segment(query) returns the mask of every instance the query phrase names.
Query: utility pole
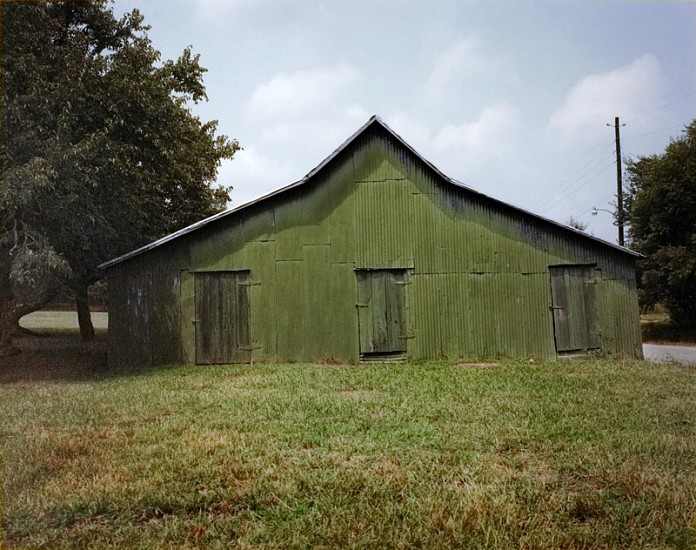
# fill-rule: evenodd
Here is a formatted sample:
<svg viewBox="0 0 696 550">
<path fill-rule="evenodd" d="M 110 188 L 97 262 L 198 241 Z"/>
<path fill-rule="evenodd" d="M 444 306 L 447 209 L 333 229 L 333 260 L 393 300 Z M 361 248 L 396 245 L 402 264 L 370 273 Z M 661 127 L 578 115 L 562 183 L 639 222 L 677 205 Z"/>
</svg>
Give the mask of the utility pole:
<svg viewBox="0 0 696 550">
<path fill-rule="evenodd" d="M 620 130 L 619 117 L 615 117 L 614 127 L 615 129 L 616 156 L 617 174 L 617 211 L 616 215 L 618 228 L 618 243 L 621 247 L 625 245 L 624 234 L 624 217 L 623 202 L 622 179 L 621 151 L 620 144 Z M 609 123 L 607 126 L 611 126 Z"/>
</svg>

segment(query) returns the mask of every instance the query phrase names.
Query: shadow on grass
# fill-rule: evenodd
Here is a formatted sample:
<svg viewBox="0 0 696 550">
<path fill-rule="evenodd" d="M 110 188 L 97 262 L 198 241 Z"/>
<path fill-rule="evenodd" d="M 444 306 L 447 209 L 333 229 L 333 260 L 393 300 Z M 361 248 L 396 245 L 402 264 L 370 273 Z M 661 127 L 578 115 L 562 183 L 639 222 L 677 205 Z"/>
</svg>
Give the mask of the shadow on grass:
<svg viewBox="0 0 696 550">
<path fill-rule="evenodd" d="M 692 344 L 696 343 L 696 333 L 693 329 L 689 330 L 673 325 L 668 319 L 667 321 L 645 322 L 641 322 L 641 329 L 643 342 L 652 343 Z"/>
<path fill-rule="evenodd" d="M 138 375 L 152 372 L 152 367 L 146 366 L 138 368 L 119 369 L 109 368 L 107 364 L 107 344 L 106 331 L 98 331 L 94 341 L 84 342 L 76 331 L 43 331 L 38 335 L 22 335 L 15 338 L 14 344 L 19 349 L 19 353 L 3 357 L 0 369 L 0 383 L 5 384 L 51 382 L 65 382 L 88 381 Z"/>
</svg>

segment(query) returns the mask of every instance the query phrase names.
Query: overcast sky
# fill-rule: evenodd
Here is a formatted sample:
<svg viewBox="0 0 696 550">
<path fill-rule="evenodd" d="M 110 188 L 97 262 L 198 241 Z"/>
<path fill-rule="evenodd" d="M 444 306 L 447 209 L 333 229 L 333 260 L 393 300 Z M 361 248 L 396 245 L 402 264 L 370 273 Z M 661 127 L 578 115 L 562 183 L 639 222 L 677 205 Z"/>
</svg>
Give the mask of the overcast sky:
<svg viewBox="0 0 696 550">
<path fill-rule="evenodd" d="M 484 193 L 565 224 L 571 216 L 589 224 L 587 231 L 615 243 L 617 233 L 609 213 L 591 216 L 592 206 L 612 211 L 616 187 L 613 117 L 621 117 L 622 154 L 633 157 L 658 153 L 696 116 L 696 3 L 631 1 L 450 1 L 344 0 L 340 1 L 188 0 L 115 0 L 116 15 L 138 8 L 151 28 L 148 34 L 165 59 L 175 59 L 190 44 L 201 57 L 209 101 L 192 108 L 204 120 L 219 119 L 219 131 L 238 140 L 244 149 L 221 167 L 218 182 L 233 186 L 233 207 L 301 178 L 375 114 L 444 173 Z"/>
</svg>

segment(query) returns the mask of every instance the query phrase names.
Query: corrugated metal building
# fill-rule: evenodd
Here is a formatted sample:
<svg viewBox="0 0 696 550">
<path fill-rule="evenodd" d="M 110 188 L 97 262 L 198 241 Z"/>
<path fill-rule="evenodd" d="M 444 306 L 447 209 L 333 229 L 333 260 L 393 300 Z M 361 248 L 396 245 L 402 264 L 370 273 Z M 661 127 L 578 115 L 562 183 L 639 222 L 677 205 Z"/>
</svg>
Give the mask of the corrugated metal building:
<svg viewBox="0 0 696 550">
<path fill-rule="evenodd" d="M 417 153 L 377 117 L 372 118 L 305 178 L 244 206 L 218 214 L 105 264 L 109 291 L 109 360 L 111 364 L 226 363 L 258 361 L 373 360 L 450 356 L 474 359 L 504 356 L 555 358 L 561 355 L 597 351 L 631 357 L 642 356 L 635 277 L 635 253 L 519 209 L 475 191 L 447 177 Z"/>
</svg>

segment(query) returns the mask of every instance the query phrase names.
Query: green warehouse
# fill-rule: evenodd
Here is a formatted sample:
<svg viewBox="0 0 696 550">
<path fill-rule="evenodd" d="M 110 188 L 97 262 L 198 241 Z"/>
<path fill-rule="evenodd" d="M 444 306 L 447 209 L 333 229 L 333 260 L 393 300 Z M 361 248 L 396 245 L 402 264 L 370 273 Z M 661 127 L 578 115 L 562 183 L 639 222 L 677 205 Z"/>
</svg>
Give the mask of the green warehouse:
<svg viewBox="0 0 696 550">
<path fill-rule="evenodd" d="M 638 254 L 486 196 L 447 177 L 415 151 L 377 117 L 373 117 L 306 177 L 255 201 L 211 217 L 104 264 L 109 288 L 109 364 L 199 364 L 334 360 L 349 362 L 454 357 L 472 360 L 504 356 L 549 358 L 595 352 L 631 357 L 642 357 L 635 270 Z"/>
</svg>

